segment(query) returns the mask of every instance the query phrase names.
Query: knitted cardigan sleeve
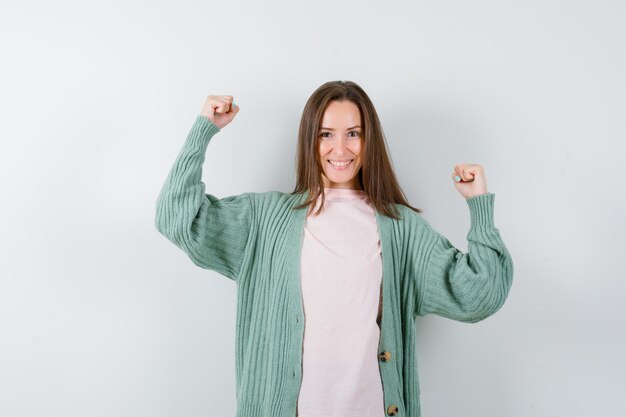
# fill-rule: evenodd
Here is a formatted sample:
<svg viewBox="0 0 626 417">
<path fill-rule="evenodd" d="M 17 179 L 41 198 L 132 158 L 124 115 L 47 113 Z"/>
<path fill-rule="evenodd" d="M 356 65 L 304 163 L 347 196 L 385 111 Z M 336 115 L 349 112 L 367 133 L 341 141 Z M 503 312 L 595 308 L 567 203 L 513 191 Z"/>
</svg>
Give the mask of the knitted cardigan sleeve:
<svg viewBox="0 0 626 417">
<path fill-rule="evenodd" d="M 195 264 L 203 268 L 213 270 L 233 280 L 238 276 L 250 232 L 252 213 L 249 193 L 230 196 L 220 199 L 210 194 L 205 194 L 205 185 L 201 179 L 206 149 L 211 139 L 220 129 L 204 116 L 198 115 L 177 158 L 167 177 L 156 202 L 155 227 L 159 232 L 184 251 Z"/>
<path fill-rule="evenodd" d="M 425 255 L 418 275 L 416 311 L 417 315 L 435 314 L 458 321 L 474 323 L 483 320 L 498 311 L 504 303 L 512 284 L 513 272 L 513 262 L 510 254 L 501 238 L 499 231 L 494 225 L 493 213 L 495 195 L 491 192 L 466 199 L 470 212 L 471 226 L 467 235 L 468 253 L 463 253 L 452 245 L 448 239 L 436 231 L 421 217 L 427 244 Z"/>
</svg>

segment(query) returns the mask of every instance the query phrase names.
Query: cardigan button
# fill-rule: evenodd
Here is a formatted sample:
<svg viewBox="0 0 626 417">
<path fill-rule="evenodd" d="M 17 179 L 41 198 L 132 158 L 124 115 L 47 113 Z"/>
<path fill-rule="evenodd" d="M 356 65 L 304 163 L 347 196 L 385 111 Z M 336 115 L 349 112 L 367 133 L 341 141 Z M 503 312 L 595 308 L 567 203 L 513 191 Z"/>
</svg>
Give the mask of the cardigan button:
<svg viewBox="0 0 626 417">
<path fill-rule="evenodd" d="M 387 414 L 391 416 L 393 416 L 397 414 L 399 410 L 397 406 L 398 405 L 392 404 L 387 409 Z"/>
<path fill-rule="evenodd" d="M 386 351 L 379 353 L 379 359 L 384 362 L 387 362 L 391 360 L 391 352 L 387 351 Z"/>
</svg>

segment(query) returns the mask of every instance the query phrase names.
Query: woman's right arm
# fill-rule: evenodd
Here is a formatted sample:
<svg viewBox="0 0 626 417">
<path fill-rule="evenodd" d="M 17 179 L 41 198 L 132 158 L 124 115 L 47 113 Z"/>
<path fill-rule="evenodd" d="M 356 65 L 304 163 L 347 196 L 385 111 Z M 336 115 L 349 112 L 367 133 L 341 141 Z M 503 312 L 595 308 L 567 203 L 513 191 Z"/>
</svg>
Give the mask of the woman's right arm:
<svg viewBox="0 0 626 417">
<path fill-rule="evenodd" d="M 238 276 L 251 229 L 252 215 L 251 201 L 249 193 L 231 196 L 220 199 L 210 194 L 205 194 L 205 185 L 201 179 L 206 149 L 213 136 L 221 130 L 218 124 L 225 126 L 223 118 L 217 125 L 205 114 L 198 115 L 176 160 L 167 177 L 156 202 L 155 226 L 158 231 L 185 252 L 195 264 L 203 268 L 213 270 L 233 280 Z M 230 120 L 236 113 L 238 109 L 230 112 Z M 225 96 L 209 96 L 208 103 L 211 98 Z"/>
</svg>

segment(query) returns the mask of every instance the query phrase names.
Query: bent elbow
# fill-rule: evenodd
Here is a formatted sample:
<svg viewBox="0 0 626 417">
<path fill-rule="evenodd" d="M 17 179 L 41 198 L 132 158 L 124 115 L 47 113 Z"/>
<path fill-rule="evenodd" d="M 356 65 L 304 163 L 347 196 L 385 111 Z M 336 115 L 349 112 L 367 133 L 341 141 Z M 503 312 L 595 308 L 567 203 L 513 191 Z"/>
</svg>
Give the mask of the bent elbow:
<svg viewBox="0 0 626 417">
<path fill-rule="evenodd" d="M 160 196 L 155 207 L 154 226 L 158 232 L 174 243 L 180 242 L 185 230 L 186 224 L 180 220 L 182 220 L 181 214 L 166 196 Z"/>
<path fill-rule="evenodd" d="M 501 294 L 497 294 L 488 298 L 485 302 L 476 308 L 472 310 L 468 311 L 466 315 L 461 321 L 469 323 L 476 323 L 484 320 L 489 317 L 493 315 L 501 309 L 504 304 L 506 299 L 506 295 Z"/>
<path fill-rule="evenodd" d="M 479 302 L 474 304 L 473 308 L 467 310 L 467 315 L 461 320 L 465 322 L 472 323 L 479 322 L 493 315 L 501 309 L 508 297 L 512 285 L 513 275 L 513 265 L 510 257 L 507 257 L 506 261 L 502 263 L 503 267 L 492 276 L 492 279 L 486 281 L 488 284 Z"/>
</svg>

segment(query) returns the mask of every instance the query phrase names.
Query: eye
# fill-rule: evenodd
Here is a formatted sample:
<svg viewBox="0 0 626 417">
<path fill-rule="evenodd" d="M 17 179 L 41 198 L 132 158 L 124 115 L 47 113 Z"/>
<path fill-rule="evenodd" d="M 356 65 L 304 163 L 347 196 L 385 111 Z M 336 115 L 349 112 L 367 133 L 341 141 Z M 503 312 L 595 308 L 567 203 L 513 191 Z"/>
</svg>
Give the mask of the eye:
<svg viewBox="0 0 626 417">
<path fill-rule="evenodd" d="M 352 138 L 356 138 L 360 136 L 360 132 L 355 130 L 351 131 L 350 130 L 348 137 Z M 322 138 L 328 139 L 331 137 L 325 135 L 330 135 L 330 132 L 323 132 L 318 135 Z M 355 133 L 354 134 L 354 135 L 351 134 Z"/>
<path fill-rule="evenodd" d="M 333 139 L 330 136 L 330 132 L 323 132 L 321 133 L 320 134 L 320 139 L 324 141 L 328 141 Z M 327 135 L 329 136 L 326 136 Z"/>
</svg>

